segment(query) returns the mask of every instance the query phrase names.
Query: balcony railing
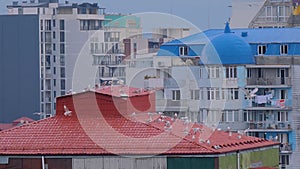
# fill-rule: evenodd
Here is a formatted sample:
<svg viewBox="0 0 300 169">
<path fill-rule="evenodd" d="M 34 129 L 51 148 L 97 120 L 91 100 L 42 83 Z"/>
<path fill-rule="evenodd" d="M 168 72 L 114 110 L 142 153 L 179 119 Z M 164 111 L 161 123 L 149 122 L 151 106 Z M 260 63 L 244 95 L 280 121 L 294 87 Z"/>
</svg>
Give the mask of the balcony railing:
<svg viewBox="0 0 300 169">
<path fill-rule="evenodd" d="M 188 107 L 188 100 L 184 99 L 180 100 L 164 99 L 157 99 L 156 102 L 156 106 L 158 111 L 187 111 Z"/>
<path fill-rule="evenodd" d="M 246 108 L 269 108 L 282 109 L 286 109 L 291 107 L 292 105 L 291 99 L 273 99 L 265 101 L 261 101 L 254 99 L 252 100 L 247 100 L 247 104 Z"/>
<path fill-rule="evenodd" d="M 292 150 L 292 144 L 286 143 L 282 144 L 280 146 L 280 153 L 290 153 Z"/>
<path fill-rule="evenodd" d="M 286 85 L 290 86 L 291 84 L 291 78 L 289 77 L 282 77 L 284 78 L 278 77 L 271 77 L 269 78 L 247 78 L 247 85 Z"/>
<path fill-rule="evenodd" d="M 270 121 L 272 122 L 268 121 L 251 121 L 247 123 L 249 124 L 248 127 L 250 129 L 256 129 L 273 130 L 291 130 L 290 122 Z"/>
</svg>

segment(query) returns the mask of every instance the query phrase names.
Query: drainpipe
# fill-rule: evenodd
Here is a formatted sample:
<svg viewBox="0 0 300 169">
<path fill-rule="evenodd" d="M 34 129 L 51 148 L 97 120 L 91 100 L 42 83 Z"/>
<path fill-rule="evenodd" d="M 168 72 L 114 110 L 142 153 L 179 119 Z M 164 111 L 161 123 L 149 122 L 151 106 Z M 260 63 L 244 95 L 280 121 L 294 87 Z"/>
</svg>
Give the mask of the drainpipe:
<svg viewBox="0 0 300 169">
<path fill-rule="evenodd" d="M 42 156 L 42 169 L 45 169 L 45 161 L 44 163 L 45 159 L 44 161 L 44 156 Z"/>
<path fill-rule="evenodd" d="M 237 169 L 240 169 L 240 154 L 238 150 L 237 153 Z"/>
</svg>

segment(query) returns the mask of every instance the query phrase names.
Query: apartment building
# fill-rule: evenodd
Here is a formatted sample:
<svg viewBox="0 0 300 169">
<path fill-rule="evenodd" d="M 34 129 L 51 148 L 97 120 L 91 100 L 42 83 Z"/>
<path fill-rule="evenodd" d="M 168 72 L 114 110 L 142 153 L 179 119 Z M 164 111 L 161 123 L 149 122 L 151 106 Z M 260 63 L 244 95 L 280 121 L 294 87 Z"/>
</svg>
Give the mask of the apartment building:
<svg viewBox="0 0 300 169">
<path fill-rule="evenodd" d="M 156 57 L 152 60 L 153 68 L 146 69 L 141 65 L 136 69 L 141 75 L 136 77 L 144 80 L 147 88 L 164 88 L 157 93 L 156 110 L 172 116 L 185 117 L 197 122 L 205 124 L 216 129 L 228 130 L 276 141 L 281 142 L 280 157 L 281 168 L 299 168 L 298 160 L 299 156 L 299 101 L 299 59 L 300 53 L 299 49 L 300 41 L 293 35 L 300 34 L 300 29 L 296 28 L 235 29 L 231 31 L 228 22 L 224 30 L 214 29 L 169 42 L 162 45 Z"/>
</svg>

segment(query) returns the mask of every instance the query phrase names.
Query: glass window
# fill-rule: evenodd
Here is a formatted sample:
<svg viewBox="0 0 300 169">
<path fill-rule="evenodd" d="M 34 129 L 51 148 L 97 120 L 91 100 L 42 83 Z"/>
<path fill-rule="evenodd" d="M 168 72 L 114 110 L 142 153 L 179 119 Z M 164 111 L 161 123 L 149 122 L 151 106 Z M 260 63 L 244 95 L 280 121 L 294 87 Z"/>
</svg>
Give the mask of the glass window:
<svg viewBox="0 0 300 169">
<path fill-rule="evenodd" d="M 258 55 L 262 55 L 266 53 L 267 47 L 266 45 L 258 45 Z"/>
<path fill-rule="evenodd" d="M 61 90 L 65 90 L 65 80 L 63 78 L 61 81 Z"/>
<path fill-rule="evenodd" d="M 237 67 L 226 67 L 226 78 L 237 78 Z"/>
<path fill-rule="evenodd" d="M 186 46 L 180 46 L 179 49 L 179 56 L 187 56 L 188 54 L 188 47 Z"/>
<path fill-rule="evenodd" d="M 180 100 L 180 90 L 173 90 L 172 93 L 172 100 Z"/>
<path fill-rule="evenodd" d="M 64 20 L 60 20 L 60 30 L 65 30 L 65 21 Z"/>
<path fill-rule="evenodd" d="M 60 32 L 60 42 L 65 42 L 65 33 L 64 32 Z"/>
<path fill-rule="evenodd" d="M 280 45 L 280 53 L 281 55 L 285 55 L 288 54 L 288 45 L 284 44 L 285 45 Z"/>
<path fill-rule="evenodd" d="M 65 45 L 64 44 L 60 44 L 60 54 L 65 54 Z"/>
</svg>

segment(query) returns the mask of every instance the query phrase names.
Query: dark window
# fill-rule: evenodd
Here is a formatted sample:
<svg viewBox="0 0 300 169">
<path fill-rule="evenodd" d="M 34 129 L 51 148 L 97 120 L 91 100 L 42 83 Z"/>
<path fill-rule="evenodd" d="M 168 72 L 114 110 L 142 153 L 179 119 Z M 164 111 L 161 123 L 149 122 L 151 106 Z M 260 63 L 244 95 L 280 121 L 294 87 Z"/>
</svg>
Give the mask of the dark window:
<svg viewBox="0 0 300 169">
<path fill-rule="evenodd" d="M 61 90 L 65 90 L 65 80 L 62 79 L 61 82 Z"/>
<path fill-rule="evenodd" d="M 65 21 L 64 20 L 60 20 L 60 30 L 65 30 Z"/>
<path fill-rule="evenodd" d="M 64 32 L 60 32 L 60 42 L 65 42 L 65 33 Z"/>
<path fill-rule="evenodd" d="M 60 54 L 65 54 L 65 45 L 64 44 L 60 44 Z"/>
</svg>

